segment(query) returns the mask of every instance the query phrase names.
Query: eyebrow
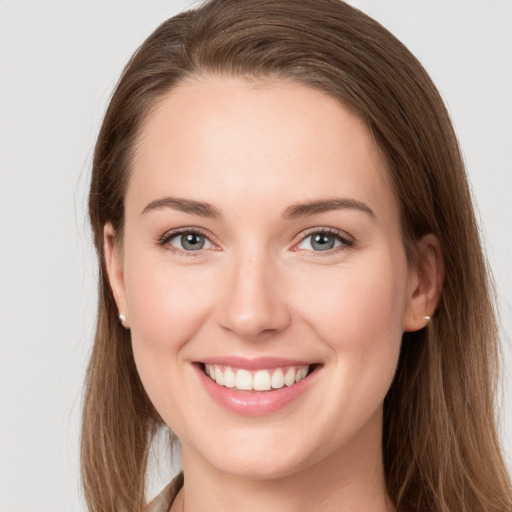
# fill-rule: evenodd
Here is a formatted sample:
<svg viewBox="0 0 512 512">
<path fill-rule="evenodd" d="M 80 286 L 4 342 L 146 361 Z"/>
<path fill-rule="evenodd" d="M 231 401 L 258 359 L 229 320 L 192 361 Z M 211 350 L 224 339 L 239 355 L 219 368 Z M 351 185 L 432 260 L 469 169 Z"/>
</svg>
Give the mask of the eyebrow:
<svg viewBox="0 0 512 512">
<path fill-rule="evenodd" d="M 150 211 L 165 208 L 167 207 L 184 212 L 204 217 L 217 218 L 221 218 L 223 217 L 220 211 L 211 204 L 204 202 L 187 199 L 171 197 L 166 197 L 164 198 L 158 199 L 151 202 L 143 209 L 142 214 L 144 214 Z"/>
<path fill-rule="evenodd" d="M 372 209 L 364 203 L 355 199 L 345 198 L 334 198 L 323 200 L 315 200 L 307 202 L 298 203 L 290 206 L 283 212 L 282 218 L 286 220 L 290 220 L 322 213 L 333 210 L 346 209 L 355 209 L 367 214 L 375 220 L 376 216 Z M 166 208 L 170 208 L 187 213 L 200 216 L 219 219 L 223 218 L 222 213 L 214 206 L 206 202 L 174 197 L 164 197 L 151 202 L 143 209 L 142 214 L 155 210 Z"/>
<path fill-rule="evenodd" d="M 289 220 L 321 213 L 333 210 L 346 209 L 353 209 L 361 211 L 369 215 L 372 219 L 376 219 L 376 216 L 372 209 L 364 203 L 355 199 L 345 198 L 332 198 L 334 199 L 318 200 L 303 203 L 299 203 L 289 206 L 283 213 L 283 218 Z"/>
</svg>

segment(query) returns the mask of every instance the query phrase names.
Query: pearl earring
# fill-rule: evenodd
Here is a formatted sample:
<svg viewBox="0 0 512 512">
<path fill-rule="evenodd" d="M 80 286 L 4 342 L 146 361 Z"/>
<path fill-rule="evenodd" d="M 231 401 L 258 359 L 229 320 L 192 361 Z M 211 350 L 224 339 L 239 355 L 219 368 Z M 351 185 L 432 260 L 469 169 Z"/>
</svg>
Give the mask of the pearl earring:
<svg viewBox="0 0 512 512">
<path fill-rule="evenodd" d="M 118 318 L 121 323 L 126 322 L 127 318 L 127 317 L 124 313 L 120 313 L 118 316 Z"/>
<path fill-rule="evenodd" d="M 430 316 L 425 316 L 422 318 L 428 322 L 432 319 L 431 318 Z"/>
</svg>

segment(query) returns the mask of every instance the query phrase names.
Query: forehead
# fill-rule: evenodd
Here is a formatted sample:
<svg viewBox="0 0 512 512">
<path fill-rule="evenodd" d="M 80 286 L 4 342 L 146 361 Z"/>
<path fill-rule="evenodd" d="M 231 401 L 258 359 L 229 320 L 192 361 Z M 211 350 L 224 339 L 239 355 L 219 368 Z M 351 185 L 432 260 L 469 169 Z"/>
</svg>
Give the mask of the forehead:
<svg viewBox="0 0 512 512">
<path fill-rule="evenodd" d="M 141 209 L 149 202 L 165 195 L 177 195 L 210 202 L 225 201 L 224 208 L 255 205 L 262 200 L 283 203 L 322 197 L 342 196 L 373 203 L 378 210 L 397 210 L 386 168 L 369 130 L 363 120 L 340 102 L 320 91 L 291 81 L 254 81 L 231 77 L 207 77 L 180 84 L 159 101 L 144 122 L 133 161 L 131 177 L 126 200 Z"/>
</svg>

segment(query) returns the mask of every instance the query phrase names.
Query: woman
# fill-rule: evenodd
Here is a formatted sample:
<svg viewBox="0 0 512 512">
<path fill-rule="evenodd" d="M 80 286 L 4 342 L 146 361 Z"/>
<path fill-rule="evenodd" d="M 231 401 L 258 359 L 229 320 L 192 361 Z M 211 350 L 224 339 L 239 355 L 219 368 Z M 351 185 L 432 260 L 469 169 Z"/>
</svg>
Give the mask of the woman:
<svg viewBox="0 0 512 512">
<path fill-rule="evenodd" d="M 490 288 L 462 160 L 449 118 L 436 89 L 417 60 L 382 26 L 338 0 L 216 0 L 166 21 L 143 44 L 126 67 L 110 102 L 96 146 L 90 195 L 90 215 L 100 262 L 100 296 L 96 337 L 88 375 L 82 435 L 82 469 L 86 497 L 92 511 L 144 510 L 144 486 L 149 448 L 156 433 L 166 425 L 180 441 L 184 472 L 150 506 L 151 511 L 249 510 L 500 511 L 512 509 L 512 491 L 500 451 L 494 416 L 495 369 L 498 339 Z"/>
</svg>

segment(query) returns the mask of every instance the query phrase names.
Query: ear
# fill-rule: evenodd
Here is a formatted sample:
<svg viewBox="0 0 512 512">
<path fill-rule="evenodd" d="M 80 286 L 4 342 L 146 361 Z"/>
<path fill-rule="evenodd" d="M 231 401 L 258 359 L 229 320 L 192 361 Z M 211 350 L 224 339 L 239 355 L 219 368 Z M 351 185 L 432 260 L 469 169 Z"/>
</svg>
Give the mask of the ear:
<svg viewBox="0 0 512 512">
<path fill-rule="evenodd" d="M 103 230 L 104 246 L 104 255 L 108 277 L 118 310 L 118 314 L 124 314 L 127 319 L 120 321 L 125 328 L 129 328 L 129 315 L 126 298 L 124 278 L 123 267 L 122 251 L 118 244 L 116 244 L 115 237 L 115 231 L 111 223 L 106 223 Z"/>
<path fill-rule="evenodd" d="M 439 303 L 445 276 L 444 262 L 440 242 L 434 234 L 427 234 L 417 244 L 417 259 L 409 274 L 409 282 L 407 300 L 404 313 L 403 326 L 403 331 L 417 331 L 425 326 L 433 315 Z"/>
</svg>

